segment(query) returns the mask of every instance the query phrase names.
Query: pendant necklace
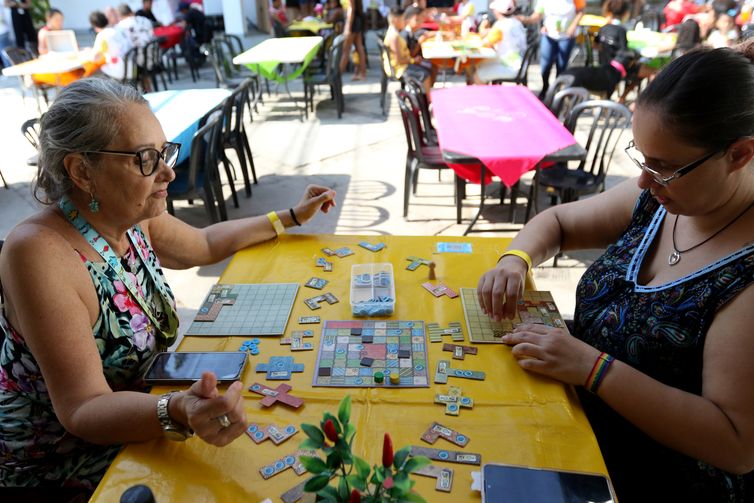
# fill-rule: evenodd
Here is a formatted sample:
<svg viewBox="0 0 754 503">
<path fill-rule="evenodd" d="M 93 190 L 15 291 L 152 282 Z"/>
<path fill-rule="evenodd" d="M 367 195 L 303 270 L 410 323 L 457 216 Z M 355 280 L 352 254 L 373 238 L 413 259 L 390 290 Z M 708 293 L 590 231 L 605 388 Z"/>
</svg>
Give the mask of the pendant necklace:
<svg viewBox="0 0 754 503">
<path fill-rule="evenodd" d="M 680 262 L 682 254 L 690 251 L 704 244 L 722 232 L 735 222 L 751 209 L 754 205 L 754 201 L 739 214 L 716 232 L 701 242 L 691 247 L 684 250 L 679 250 L 676 244 L 676 238 L 675 238 L 678 216 L 676 215 L 672 231 L 672 244 L 673 250 L 669 255 L 667 261 L 669 266 L 674 266 Z"/>
</svg>

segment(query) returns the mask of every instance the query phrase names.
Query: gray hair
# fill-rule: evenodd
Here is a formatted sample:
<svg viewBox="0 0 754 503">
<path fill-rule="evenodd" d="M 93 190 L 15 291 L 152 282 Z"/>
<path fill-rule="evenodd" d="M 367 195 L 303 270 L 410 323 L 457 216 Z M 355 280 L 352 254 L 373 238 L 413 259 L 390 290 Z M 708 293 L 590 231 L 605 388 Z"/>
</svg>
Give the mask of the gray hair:
<svg viewBox="0 0 754 503">
<path fill-rule="evenodd" d="M 71 153 L 84 153 L 104 149 L 120 134 L 122 126 L 120 116 L 126 106 L 130 104 L 148 104 L 142 95 L 133 87 L 111 80 L 99 78 L 86 78 L 75 82 L 63 89 L 40 120 L 40 149 L 38 165 L 38 173 L 34 189 L 35 198 L 45 204 L 56 204 L 73 186 L 64 166 L 64 158 Z"/>
</svg>

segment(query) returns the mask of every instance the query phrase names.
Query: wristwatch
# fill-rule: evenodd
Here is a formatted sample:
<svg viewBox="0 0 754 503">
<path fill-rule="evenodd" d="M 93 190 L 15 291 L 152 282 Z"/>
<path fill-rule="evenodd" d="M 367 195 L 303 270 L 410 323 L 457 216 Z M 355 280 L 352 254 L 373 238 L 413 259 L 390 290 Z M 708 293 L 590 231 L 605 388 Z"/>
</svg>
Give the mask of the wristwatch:
<svg viewBox="0 0 754 503">
<path fill-rule="evenodd" d="M 194 435 L 194 433 L 191 429 L 174 422 L 171 418 L 168 411 L 168 407 L 171 397 L 178 392 L 176 391 L 171 391 L 161 396 L 157 403 L 157 415 L 166 438 L 175 441 L 184 441 Z"/>
</svg>

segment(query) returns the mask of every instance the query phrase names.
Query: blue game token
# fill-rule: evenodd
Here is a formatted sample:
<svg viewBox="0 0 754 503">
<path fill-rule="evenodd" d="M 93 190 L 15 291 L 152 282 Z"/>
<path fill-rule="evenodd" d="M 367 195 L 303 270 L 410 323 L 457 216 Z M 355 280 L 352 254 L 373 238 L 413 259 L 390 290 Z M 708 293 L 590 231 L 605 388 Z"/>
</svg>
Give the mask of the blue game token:
<svg viewBox="0 0 754 503">
<path fill-rule="evenodd" d="M 295 432 L 296 430 L 294 426 L 290 425 L 286 427 L 284 431 L 287 434 L 291 434 Z"/>
<path fill-rule="evenodd" d="M 448 459 L 449 457 L 449 453 L 446 451 L 442 451 L 438 452 L 438 457 L 441 459 Z"/>
<path fill-rule="evenodd" d="M 463 435 L 460 434 L 456 436 L 456 440 L 460 443 L 464 443 L 466 441 L 466 437 Z"/>
<path fill-rule="evenodd" d="M 261 352 L 259 350 L 256 346 L 250 349 L 250 353 L 253 355 L 257 355 Z"/>
<path fill-rule="evenodd" d="M 471 399 L 470 399 L 467 397 L 462 397 L 461 399 L 461 403 L 465 405 L 467 405 L 471 403 Z"/>
<path fill-rule="evenodd" d="M 253 384 L 250 389 L 252 391 L 257 391 L 261 389 L 261 386 L 258 384 Z"/>
<path fill-rule="evenodd" d="M 284 460 L 287 466 L 288 465 L 293 465 L 295 462 L 295 457 L 291 456 L 287 456 Z"/>
<path fill-rule="evenodd" d="M 273 474 L 275 470 L 274 469 L 274 468 L 268 466 L 263 469 L 264 474 L 268 476 Z M 276 464 L 277 466 L 277 463 Z"/>
<path fill-rule="evenodd" d="M 457 412 L 458 410 L 458 406 L 455 404 L 448 404 L 448 410 L 451 412 Z"/>
<path fill-rule="evenodd" d="M 251 338 L 251 343 L 255 345 L 257 345 L 261 342 L 259 338 L 253 338 L 252 340 Z"/>
<path fill-rule="evenodd" d="M 285 464 L 279 460 L 274 463 L 274 467 L 279 470 L 284 468 L 285 466 Z M 287 457 L 286 460 L 287 462 Z M 290 464 L 292 464 L 291 462 Z"/>
<path fill-rule="evenodd" d="M 248 432 L 253 433 L 257 431 L 258 427 L 257 425 L 253 424 L 249 426 L 247 430 Z"/>
<path fill-rule="evenodd" d="M 254 437 L 257 439 L 261 439 L 264 435 L 264 433 L 260 431 L 258 431 L 254 433 Z"/>
</svg>

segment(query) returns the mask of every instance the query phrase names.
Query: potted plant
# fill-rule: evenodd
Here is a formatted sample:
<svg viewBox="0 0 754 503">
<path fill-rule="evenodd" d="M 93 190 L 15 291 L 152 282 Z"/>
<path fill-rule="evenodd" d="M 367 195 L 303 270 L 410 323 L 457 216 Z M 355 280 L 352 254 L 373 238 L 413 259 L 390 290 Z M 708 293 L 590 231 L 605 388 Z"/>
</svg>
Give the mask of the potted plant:
<svg viewBox="0 0 754 503">
<path fill-rule="evenodd" d="M 422 456 L 411 456 L 409 446 L 394 452 L 390 435 L 385 433 L 383 443 L 382 463 L 371 468 L 368 462 L 352 453 L 352 445 L 356 432 L 355 427 L 350 423 L 351 405 L 350 394 L 341 401 L 336 417 L 326 411 L 319 426 L 308 424 L 300 425 L 308 438 L 301 444 L 301 448 L 321 451 L 323 457 L 315 456 L 300 456 L 303 465 L 312 475 L 306 482 L 304 490 L 310 493 L 316 493 L 318 501 L 325 501 L 357 503 L 408 502 L 426 502 L 421 496 L 411 490 L 416 482 L 408 478 L 411 473 L 429 464 L 431 460 Z"/>
</svg>

